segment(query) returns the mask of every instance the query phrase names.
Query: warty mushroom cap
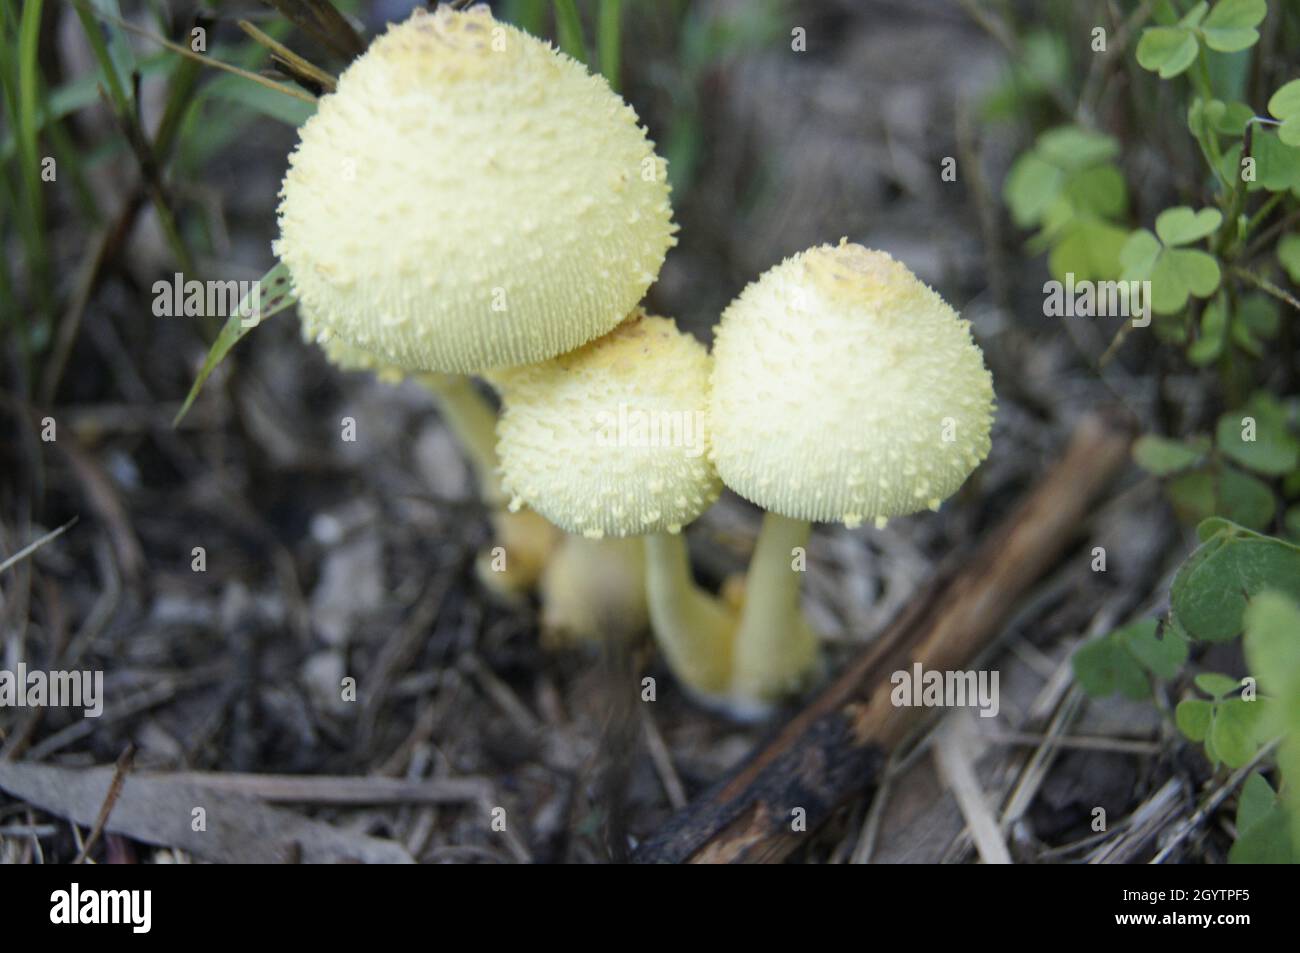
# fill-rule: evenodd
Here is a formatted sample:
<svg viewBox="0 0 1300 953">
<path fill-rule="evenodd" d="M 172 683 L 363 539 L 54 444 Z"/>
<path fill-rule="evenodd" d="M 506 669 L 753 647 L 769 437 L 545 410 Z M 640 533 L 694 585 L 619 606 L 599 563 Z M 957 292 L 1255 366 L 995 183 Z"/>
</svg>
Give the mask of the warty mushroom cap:
<svg viewBox="0 0 1300 953">
<path fill-rule="evenodd" d="M 485 5 L 457 12 L 444 5 L 431 15 L 420 9 L 378 38 L 345 72 L 303 127 L 282 186 L 276 252 L 288 266 L 312 338 L 333 335 L 405 369 L 465 373 L 543 360 L 581 345 L 616 326 L 652 284 L 674 239 L 665 169 L 632 110 L 597 76 L 540 40 L 494 19 Z"/>
<path fill-rule="evenodd" d="M 503 485 L 514 506 L 526 504 L 564 530 L 594 538 L 635 536 L 678 531 L 714 503 L 722 488 L 708 455 L 707 396 L 711 360 L 705 347 L 691 335 L 679 331 L 671 319 L 646 315 L 639 309 L 611 333 L 579 349 L 546 362 L 498 373 L 492 381 L 501 391 L 504 411 L 497 426 Z"/>
<path fill-rule="evenodd" d="M 905 266 L 887 254 L 843 241 L 838 246 L 822 245 L 790 257 L 748 285 L 724 312 L 715 337 L 711 406 L 714 460 L 725 485 L 767 510 L 792 518 L 854 525 L 933 508 L 956 491 L 989 451 L 994 398 L 991 376 L 964 320 Z"/>
</svg>

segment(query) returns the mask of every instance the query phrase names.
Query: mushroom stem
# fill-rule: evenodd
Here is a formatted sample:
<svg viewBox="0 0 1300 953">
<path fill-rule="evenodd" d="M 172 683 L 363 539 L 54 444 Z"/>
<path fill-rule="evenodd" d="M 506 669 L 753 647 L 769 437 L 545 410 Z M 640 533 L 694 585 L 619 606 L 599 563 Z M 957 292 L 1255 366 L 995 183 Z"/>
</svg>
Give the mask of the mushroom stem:
<svg viewBox="0 0 1300 953">
<path fill-rule="evenodd" d="M 818 665 L 818 648 L 815 634 L 804 619 L 799 605 L 800 575 L 792 566 L 793 550 L 806 548 L 811 529 L 809 521 L 790 518 L 768 511 L 765 516 L 746 579 L 744 602 L 734 648 L 731 694 L 737 698 L 753 701 L 770 701 L 798 690 Z"/>
<path fill-rule="evenodd" d="M 452 431 L 473 472 L 481 501 L 488 508 L 494 536 L 492 547 L 479 554 L 476 564 L 477 576 L 487 588 L 501 596 L 515 598 L 535 585 L 561 535 L 560 531 L 532 510 L 510 511 L 506 509 L 507 497 L 501 485 L 496 440 L 497 413 L 468 376 L 441 374 L 421 374 L 416 377 L 434 395 L 442 420 Z M 504 550 L 504 560 L 497 560 L 496 546 Z"/>
<path fill-rule="evenodd" d="M 726 690 L 730 675 L 732 635 L 736 620 L 720 602 L 699 588 L 692 578 L 684 534 L 660 532 L 645 537 L 647 565 L 647 599 L 651 625 L 656 640 L 672 671 L 683 684 L 700 694 L 718 696 Z"/>
<path fill-rule="evenodd" d="M 496 449 L 496 411 L 477 389 L 470 378 L 457 375 L 438 375 L 422 374 L 417 376 L 421 383 L 434 394 L 441 417 L 456 437 L 474 473 L 482 502 L 491 507 L 504 507 L 506 500 L 498 473 L 499 461 Z"/>
</svg>

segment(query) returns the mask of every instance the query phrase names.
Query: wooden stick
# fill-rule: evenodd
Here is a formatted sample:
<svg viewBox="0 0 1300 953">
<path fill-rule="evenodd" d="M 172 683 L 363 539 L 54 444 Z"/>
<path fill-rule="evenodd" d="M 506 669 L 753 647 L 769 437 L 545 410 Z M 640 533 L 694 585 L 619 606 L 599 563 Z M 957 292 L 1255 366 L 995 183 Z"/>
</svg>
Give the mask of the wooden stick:
<svg viewBox="0 0 1300 953">
<path fill-rule="evenodd" d="M 868 647 L 800 713 L 743 764 L 676 815 L 639 847 L 632 861 L 713 863 L 778 862 L 798 847 L 806 834 L 793 830 L 796 809 L 802 809 L 810 832 L 840 806 L 874 785 L 888 755 L 926 714 L 926 709 L 895 706 L 890 699 L 890 675 L 920 662 L 925 670 L 961 670 L 996 638 L 1019 598 L 1063 556 L 1096 496 L 1126 464 L 1134 426 L 1118 409 L 1091 414 L 1078 425 L 1063 456 L 1022 503 L 981 544 L 949 561 Z"/>
</svg>

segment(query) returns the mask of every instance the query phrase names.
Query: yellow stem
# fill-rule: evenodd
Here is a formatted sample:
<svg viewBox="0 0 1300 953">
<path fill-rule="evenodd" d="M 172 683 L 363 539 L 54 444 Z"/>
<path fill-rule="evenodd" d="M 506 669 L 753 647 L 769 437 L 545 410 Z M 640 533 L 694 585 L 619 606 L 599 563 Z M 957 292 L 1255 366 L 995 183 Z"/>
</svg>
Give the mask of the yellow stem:
<svg viewBox="0 0 1300 953">
<path fill-rule="evenodd" d="M 434 394 L 441 417 L 456 437 L 474 473 L 482 502 L 490 507 L 501 507 L 507 502 L 498 476 L 499 460 L 496 450 L 496 411 L 468 377 L 444 375 L 418 375 L 418 379 Z"/>
<path fill-rule="evenodd" d="M 652 630 L 669 667 L 685 686 L 706 695 L 716 696 L 725 691 L 730 677 L 732 635 L 736 620 L 720 602 L 699 588 L 692 579 L 685 539 L 682 534 L 659 533 L 645 537 L 647 565 L 647 599 Z"/>
<path fill-rule="evenodd" d="M 798 691 L 818 666 L 817 638 L 804 619 L 799 605 L 800 573 L 794 566 L 794 549 L 805 550 L 810 534 L 810 523 L 767 512 L 765 516 L 746 580 L 744 603 L 734 649 L 731 694 L 738 699 L 765 702 Z"/>
</svg>

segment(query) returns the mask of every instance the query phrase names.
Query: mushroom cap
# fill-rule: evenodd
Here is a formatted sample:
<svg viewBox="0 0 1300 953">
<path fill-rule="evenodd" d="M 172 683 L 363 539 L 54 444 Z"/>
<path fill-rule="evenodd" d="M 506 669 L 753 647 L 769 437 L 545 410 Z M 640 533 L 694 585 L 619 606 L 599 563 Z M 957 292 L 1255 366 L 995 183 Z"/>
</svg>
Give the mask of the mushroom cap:
<svg viewBox="0 0 1300 953">
<path fill-rule="evenodd" d="M 989 452 L 994 400 L 991 376 L 964 320 L 932 290 L 891 256 L 842 241 L 838 246 L 822 245 L 788 258 L 749 284 L 724 312 L 715 338 L 711 404 L 714 459 L 724 484 L 751 501 L 784 517 L 852 525 L 937 507 L 958 488 Z"/>
<path fill-rule="evenodd" d="M 527 504 L 564 530 L 593 538 L 634 536 L 679 531 L 715 501 L 722 487 L 709 458 L 707 415 L 710 358 L 703 344 L 679 330 L 671 319 L 644 315 L 639 309 L 611 333 L 579 349 L 546 362 L 509 370 L 494 378 L 503 398 L 503 412 L 498 424 L 498 445 L 504 489 L 512 498 L 511 507 Z"/>
<path fill-rule="evenodd" d="M 598 77 L 548 44 L 494 19 L 485 5 L 457 12 L 444 5 L 431 14 L 420 9 L 382 35 L 341 75 L 336 92 L 322 97 L 316 113 L 303 125 L 282 186 L 276 252 L 289 268 L 311 338 L 333 335 L 405 369 L 464 373 L 539 361 L 579 346 L 617 326 L 653 282 L 674 239 L 666 171 L 632 110 Z"/>
<path fill-rule="evenodd" d="M 370 352 L 349 344 L 337 337 L 326 336 L 318 342 L 327 360 L 340 370 L 347 372 L 372 372 L 379 379 L 388 383 L 398 383 L 407 376 L 407 372 Z M 304 309 L 300 311 L 304 328 L 304 339 L 311 340 L 306 328 L 309 320 Z"/>
</svg>

